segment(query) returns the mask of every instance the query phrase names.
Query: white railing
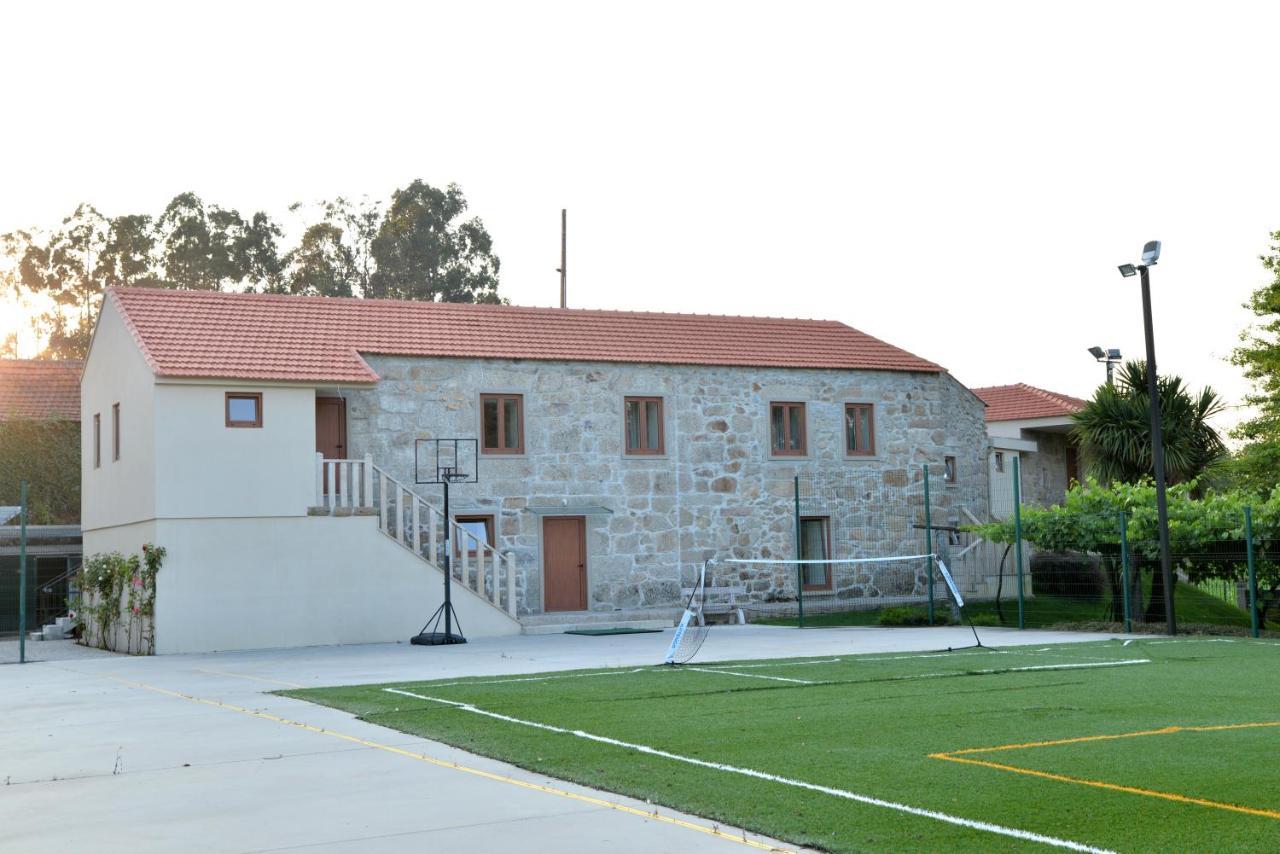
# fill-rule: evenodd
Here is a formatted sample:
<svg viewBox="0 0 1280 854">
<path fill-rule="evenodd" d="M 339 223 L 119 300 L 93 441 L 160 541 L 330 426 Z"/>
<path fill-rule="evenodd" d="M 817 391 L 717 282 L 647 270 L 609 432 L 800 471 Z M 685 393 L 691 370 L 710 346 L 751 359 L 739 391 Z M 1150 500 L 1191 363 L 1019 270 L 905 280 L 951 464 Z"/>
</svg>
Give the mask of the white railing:
<svg viewBox="0 0 1280 854">
<path fill-rule="evenodd" d="M 426 502 L 409 488 L 376 466 L 366 457 L 363 475 L 367 481 L 363 495 L 369 503 L 354 506 L 378 508 L 378 529 L 438 568 L 444 570 L 445 520 L 442 512 Z M 514 617 L 516 608 L 514 556 L 509 552 L 501 552 L 451 520 L 449 528 L 453 557 L 451 568 L 454 580 Z"/>
<path fill-rule="evenodd" d="M 331 513 L 338 508 L 371 508 L 373 504 L 373 465 L 371 456 L 367 455 L 362 459 L 325 459 L 321 453 L 317 453 L 315 467 L 316 506 L 327 509 Z"/>
</svg>

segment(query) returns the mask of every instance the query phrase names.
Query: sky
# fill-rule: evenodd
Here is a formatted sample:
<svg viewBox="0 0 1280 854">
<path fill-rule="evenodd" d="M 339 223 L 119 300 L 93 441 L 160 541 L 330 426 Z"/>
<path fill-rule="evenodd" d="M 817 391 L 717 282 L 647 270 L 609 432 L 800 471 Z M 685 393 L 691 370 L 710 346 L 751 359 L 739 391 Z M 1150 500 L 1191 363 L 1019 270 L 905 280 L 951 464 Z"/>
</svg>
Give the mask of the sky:
<svg viewBox="0 0 1280 854">
<path fill-rule="evenodd" d="M 458 184 L 492 235 L 502 263 L 500 292 L 516 305 L 558 305 L 559 210 L 569 209 L 568 293 L 571 307 L 837 319 L 941 364 L 970 387 L 1019 381 L 1086 398 L 1106 374 L 1086 351 L 1092 344 L 1143 355 L 1142 312 L 1137 279 L 1122 279 L 1115 266 L 1137 259 L 1146 240 L 1163 240 L 1164 254 L 1152 274 L 1157 364 L 1239 405 L 1249 386 L 1227 357 L 1252 317 L 1241 305 L 1268 277 L 1257 259 L 1280 226 L 1280 111 L 1275 110 L 1280 5 L 1260 3 L 739 3 L 661 3 L 30 3 L 0 7 L 0 78 L 8 81 L 0 137 L 0 230 L 55 225 L 84 200 L 108 215 L 158 211 L 186 189 L 243 214 L 262 209 L 287 221 L 291 202 L 346 196 L 384 198 L 413 179 Z M 11 301 L 0 304 L 0 333 L 28 323 Z"/>
</svg>

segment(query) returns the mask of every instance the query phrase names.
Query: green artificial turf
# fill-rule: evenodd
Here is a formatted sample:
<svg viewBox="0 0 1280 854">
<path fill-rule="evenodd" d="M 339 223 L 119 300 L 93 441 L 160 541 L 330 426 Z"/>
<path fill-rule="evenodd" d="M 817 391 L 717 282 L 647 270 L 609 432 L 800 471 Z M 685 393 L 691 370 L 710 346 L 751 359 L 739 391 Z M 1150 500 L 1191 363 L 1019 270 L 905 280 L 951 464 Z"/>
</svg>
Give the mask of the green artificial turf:
<svg viewBox="0 0 1280 854">
<path fill-rule="evenodd" d="M 282 694 L 352 711 L 368 721 L 498 758 L 548 775 L 622 793 L 796 843 L 836 851 L 935 850 L 1005 851 L 1045 846 L 839 797 L 488 717 L 438 700 L 704 760 L 759 771 L 916 807 L 1119 851 L 1280 851 L 1280 725 L 1199 731 L 1186 728 L 1280 722 L 1280 645 L 1246 639 L 1154 639 L 1002 650 L 975 649 L 929 655 L 886 655 L 615 670 L 549 674 L 544 680 L 494 678 L 286 691 Z M 1112 785 L 1235 805 L 1261 814 L 1119 790 Z M 972 753 L 956 751 L 1119 734 L 1123 737 Z M 1041 772 L 1054 778 L 937 758 L 938 754 Z M 403 689 L 431 700 L 390 693 L 385 688 Z"/>
</svg>

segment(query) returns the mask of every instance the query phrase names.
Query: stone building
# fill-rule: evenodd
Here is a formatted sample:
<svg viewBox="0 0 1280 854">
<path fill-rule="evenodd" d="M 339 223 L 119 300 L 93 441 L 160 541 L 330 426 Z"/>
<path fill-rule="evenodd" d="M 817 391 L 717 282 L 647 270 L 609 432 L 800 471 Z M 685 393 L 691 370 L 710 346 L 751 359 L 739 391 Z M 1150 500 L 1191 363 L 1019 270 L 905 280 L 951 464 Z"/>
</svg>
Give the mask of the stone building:
<svg viewBox="0 0 1280 854">
<path fill-rule="evenodd" d="M 797 476 L 836 477 L 855 488 L 864 511 L 920 490 L 926 464 L 936 473 L 934 502 L 939 508 L 986 507 L 988 444 L 981 401 L 938 365 L 837 322 L 188 292 L 125 288 L 108 292 L 85 371 L 82 417 L 104 427 L 84 438 L 85 551 L 164 545 L 168 556 L 157 581 L 155 633 L 158 652 L 405 639 L 440 602 L 445 531 L 451 535 L 455 606 L 470 635 L 511 633 L 546 612 L 671 611 L 699 564 L 716 557 L 794 558 L 798 544 L 793 485 Z M 440 512 L 440 486 L 419 484 L 418 441 L 454 437 L 476 440 L 478 483 L 453 486 L 449 521 Z M 806 557 L 859 557 L 919 549 L 920 542 L 832 536 L 839 518 L 803 518 L 798 550 Z M 757 602 L 795 595 L 792 571 L 765 566 L 736 574 Z"/>
<path fill-rule="evenodd" d="M 1002 517 L 1011 512 L 1013 497 L 1012 483 L 1013 459 L 1018 458 L 1021 471 L 1021 495 L 1023 503 L 1044 506 L 1060 504 L 1071 483 L 1081 478 L 1078 450 L 1070 435 L 1073 425 L 1072 416 L 1087 404 L 1081 399 L 1019 383 L 1010 385 L 977 388 L 973 390 L 986 404 L 986 423 L 993 444 L 989 467 L 992 512 Z"/>
</svg>

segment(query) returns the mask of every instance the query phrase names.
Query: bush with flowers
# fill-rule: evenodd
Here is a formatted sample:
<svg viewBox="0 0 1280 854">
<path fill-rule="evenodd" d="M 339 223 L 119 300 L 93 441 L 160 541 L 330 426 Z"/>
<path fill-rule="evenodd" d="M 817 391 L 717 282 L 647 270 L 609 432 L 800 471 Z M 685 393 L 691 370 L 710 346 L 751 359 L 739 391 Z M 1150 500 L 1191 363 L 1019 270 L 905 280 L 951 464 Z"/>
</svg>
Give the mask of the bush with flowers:
<svg viewBox="0 0 1280 854">
<path fill-rule="evenodd" d="M 79 585 L 81 600 L 78 604 L 78 620 L 83 627 L 82 642 L 106 649 L 110 648 L 128 653 L 154 654 L 155 582 L 165 555 L 165 548 L 149 544 L 143 544 L 141 555 L 125 556 L 117 552 L 93 555 L 85 560 L 80 573 Z M 123 628 L 123 640 L 118 636 Z"/>
</svg>

